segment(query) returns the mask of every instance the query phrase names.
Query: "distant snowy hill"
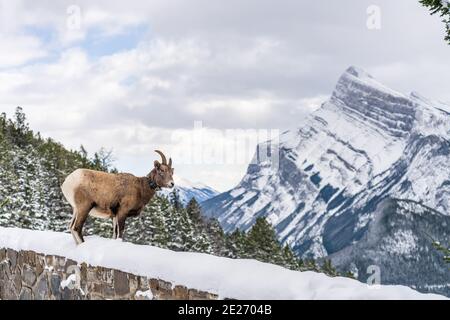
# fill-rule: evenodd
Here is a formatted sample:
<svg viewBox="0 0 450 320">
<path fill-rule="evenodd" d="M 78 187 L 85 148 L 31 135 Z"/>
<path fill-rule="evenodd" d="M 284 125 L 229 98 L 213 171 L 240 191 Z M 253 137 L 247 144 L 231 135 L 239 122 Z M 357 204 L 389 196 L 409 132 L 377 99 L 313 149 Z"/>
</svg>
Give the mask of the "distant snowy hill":
<svg viewBox="0 0 450 320">
<path fill-rule="evenodd" d="M 194 196 L 198 203 L 205 201 L 219 194 L 219 192 L 210 187 L 205 185 L 201 183 L 194 183 L 188 180 L 175 175 L 174 178 L 175 186 L 174 188 L 179 192 L 180 199 L 183 204 L 187 204 Z M 167 189 L 163 189 L 157 194 L 168 196 L 174 190 Z"/>
<path fill-rule="evenodd" d="M 46 231 L 34 231 L 25 229 L 0 227 L 0 248 L 10 248 L 16 250 L 30 250 L 40 253 L 63 256 L 79 263 L 84 262 L 91 265 L 116 269 L 142 276 L 161 279 L 169 282 L 218 294 L 219 298 L 254 299 L 443 299 L 443 296 L 419 293 L 410 288 L 402 286 L 380 286 L 374 288 L 352 279 L 340 277 L 332 278 L 320 273 L 291 271 L 281 267 L 248 259 L 232 259 L 199 253 L 177 252 L 150 246 L 138 245 L 94 236 L 86 237 L 86 243 L 76 246 L 70 234 Z"/>
<path fill-rule="evenodd" d="M 340 78 L 330 99 L 305 119 L 301 119 L 298 129 L 284 132 L 279 139 L 279 170 L 273 170 L 270 159 L 254 161 L 237 187 L 202 203 L 206 215 L 216 217 L 228 232 L 236 228 L 247 230 L 257 217 L 264 216 L 275 226 L 281 241 L 291 245 L 299 255 L 319 257 L 333 255 L 335 263 L 349 264 L 343 252 L 352 252 L 352 258 L 364 276 L 368 265 L 380 263 L 388 283 L 413 283 L 425 290 L 441 285 L 441 291 L 450 294 L 449 269 L 431 246 L 432 238 L 443 243 L 450 243 L 450 169 L 450 106 L 425 98 L 414 92 L 408 95 L 397 92 L 380 83 L 365 71 L 351 66 Z M 389 220 L 403 230 L 397 233 L 385 223 Z M 363 253 L 369 247 L 374 249 L 372 256 Z M 375 259 L 375 253 L 379 255 L 396 259 Z M 387 218 L 381 221 L 376 219 L 381 214 Z M 257 147 L 266 148 L 270 141 Z"/>
</svg>

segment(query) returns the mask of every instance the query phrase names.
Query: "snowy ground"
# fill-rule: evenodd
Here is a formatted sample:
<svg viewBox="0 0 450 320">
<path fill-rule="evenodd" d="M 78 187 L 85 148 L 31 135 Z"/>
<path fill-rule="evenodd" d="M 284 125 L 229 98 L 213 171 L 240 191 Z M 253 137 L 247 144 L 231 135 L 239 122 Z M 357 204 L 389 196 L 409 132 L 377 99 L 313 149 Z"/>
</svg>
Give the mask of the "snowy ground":
<svg viewBox="0 0 450 320">
<path fill-rule="evenodd" d="M 291 271 L 281 267 L 253 260 L 224 258 L 206 254 L 178 252 L 150 246 L 136 245 L 116 240 L 101 238 L 96 236 L 86 237 L 86 243 L 76 246 L 70 234 L 45 231 L 33 231 L 24 229 L 0 227 L 0 248 L 4 247 L 19 250 L 31 250 L 41 253 L 64 256 L 79 262 L 85 262 L 91 265 L 118 269 L 138 275 L 161 279 L 189 287 L 216 293 L 222 298 L 226 297 L 241 299 L 442 299 L 446 297 L 430 294 L 421 294 L 405 286 L 379 286 L 375 288 L 351 279 L 339 277 L 332 278 L 320 273 Z"/>
</svg>

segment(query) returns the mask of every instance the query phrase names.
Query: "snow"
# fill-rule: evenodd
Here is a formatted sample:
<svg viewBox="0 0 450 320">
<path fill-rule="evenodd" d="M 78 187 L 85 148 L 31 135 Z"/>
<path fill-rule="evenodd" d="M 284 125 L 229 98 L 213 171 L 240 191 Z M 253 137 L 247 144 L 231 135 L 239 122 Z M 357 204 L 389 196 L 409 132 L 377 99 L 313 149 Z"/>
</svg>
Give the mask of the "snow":
<svg viewBox="0 0 450 320">
<path fill-rule="evenodd" d="M 153 299 L 153 295 L 151 291 L 151 290 L 142 291 L 138 290 L 135 295 L 136 297 L 137 298 L 149 300 L 151 300 Z"/>
<path fill-rule="evenodd" d="M 403 94 L 392 89 L 379 82 L 372 76 L 364 70 L 360 68 L 355 66 L 351 66 L 346 71 L 343 76 L 350 77 L 352 78 L 352 80 L 369 86 L 380 91 L 385 92 L 391 95 L 399 97 L 405 97 Z"/>
<path fill-rule="evenodd" d="M 60 286 L 63 289 L 67 288 L 65 287 L 70 287 L 70 286 L 75 284 L 77 280 L 77 278 L 76 274 L 72 274 L 68 276 L 66 280 L 61 281 Z"/>
<path fill-rule="evenodd" d="M 395 254 L 409 258 L 411 257 L 411 253 L 417 248 L 416 244 L 418 240 L 416 236 L 412 232 L 411 230 L 406 230 L 402 231 L 398 230 L 394 235 L 394 238 L 389 241 L 387 241 L 386 246 L 386 251 L 391 252 L 389 253 Z"/>
<path fill-rule="evenodd" d="M 419 293 L 405 286 L 379 286 L 375 288 L 352 279 L 340 277 L 332 278 L 320 273 L 291 271 L 278 266 L 247 259 L 232 259 L 199 253 L 177 252 L 150 246 L 137 245 L 125 242 L 92 236 L 86 238 L 86 243 L 76 246 L 70 234 L 47 231 L 34 231 L 25 229 L 0 227 L 0 246 L 17 250 L 30 250 L 40 253 L 58 255 L 95 266 L 118 269 L 138 275 L 163 279 L 175 285 L 180 284 L 193 288 L 218 294 L 220 298 L 255 299 L 446 299 L 443 296 Z M 141 297 L 150 293 L 140 292 Z"/>
<path fill-rule="evenodd" d="M 174 180 L 174 183 L 178 186 L 185 188 L 189 188 L 190 189 L 194 188 L 199 189 L 208 188 L 215 191 L 214 189 L 200 182 L 192 182 L 188 180 L 177 175 L 175 175 L 173 176 Z"/>
</svg>

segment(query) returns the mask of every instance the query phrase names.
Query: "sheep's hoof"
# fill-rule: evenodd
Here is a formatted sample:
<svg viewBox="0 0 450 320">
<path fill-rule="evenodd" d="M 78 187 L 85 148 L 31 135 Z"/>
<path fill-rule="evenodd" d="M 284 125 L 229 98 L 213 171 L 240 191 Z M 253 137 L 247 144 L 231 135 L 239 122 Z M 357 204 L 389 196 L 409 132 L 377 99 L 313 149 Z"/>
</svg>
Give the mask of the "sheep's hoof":
<svg viewBox="0 0 450 320">
<path fill-rule="evenodd" d="M 84 242 L 84 240 L 79 234 L 79 233 L 73 230 L 71 230 L 71 233 L 77 245 L 78 245 Z"/>
</svg>

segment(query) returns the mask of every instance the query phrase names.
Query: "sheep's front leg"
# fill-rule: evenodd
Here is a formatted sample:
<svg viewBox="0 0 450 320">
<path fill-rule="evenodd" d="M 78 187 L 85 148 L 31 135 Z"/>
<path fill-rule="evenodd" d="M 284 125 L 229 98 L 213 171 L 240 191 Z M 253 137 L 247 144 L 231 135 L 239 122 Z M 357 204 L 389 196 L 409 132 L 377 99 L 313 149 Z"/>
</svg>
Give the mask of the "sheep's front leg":
<svg viewBox="0 0 450 320">
<path fill-rule="evenodd" d="M 118 238 L 123 239 L 123 236 L 125 228 L 125 223 L 126 217 L 120 217 L 117 219 L 118 231 Z"/>
<path fill-rule="evenodd" d="M 119 232 L 118 227 L 118 221 L 117 216 L 115 216 L 112 218 L 113 224 L 113 239 L 117 239 L 118 237 Z"/>
<path fill-rule="evenodd" d="M 125 226 L 125 224 L 126 216 L 120 216 L 118 215 L 113 217 L 113 239 L 118 239 L 118 238 L 122 239 L 123 237 Z"/>
</svg>

